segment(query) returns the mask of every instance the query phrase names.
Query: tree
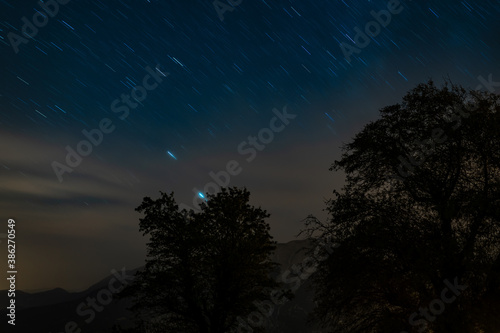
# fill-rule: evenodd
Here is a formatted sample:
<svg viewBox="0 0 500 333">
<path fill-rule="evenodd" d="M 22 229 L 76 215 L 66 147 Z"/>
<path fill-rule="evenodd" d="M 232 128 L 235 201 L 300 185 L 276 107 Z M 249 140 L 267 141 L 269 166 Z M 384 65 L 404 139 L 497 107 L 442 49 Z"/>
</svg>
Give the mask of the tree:
<svg viewBox="0 0 500 333">
<path fill-rule="evenodd" d="M 404 97 L 402 103 L 382 108 L 380 119 L 370 123 L 343 148 L 343 154 L 329 170 L 346 172 L 346 184 L 341 191 L 334 191 L 335 198 L 326 202 L 330 218 L 326 224 L 311 218 L 307 220 L 305 231 L 331 237 L 341 244 L 325 261 L 320 262 L 314 278 L 317 305 L 313 316 L 334 332 L 396 332 L 401 330 L 419 332 L 431 329 L 435 332 L 473 332 L 493 324 L 498 332 L 498 312 L 500 304 L 500 96 L 466 89 L 446 82 L 440 89 L 431 81 L 416 87 Z"/>
<path fill-rule="evenodd" d="M 173 193 L 169 195 L 162 192 L 160 198 L 156 200 L 146 197 L 136 210 L 145 215 L 140 220 L 140 231 L 150 237 L 147 247 L 147 258 L 145 268 L 137 273 L 133 286 L 124 295 L 134 295 L 135 304 L 132 309 L 137 311 L 141 318 L 147 318 L 147 327 L 161 327 L 161 331 L 219 333 L 237 329 L 243 317 L 255 310 L 269 297 L 268 289 L 281 286 L 270 276 L 277 265 L 270 260 L 270 254 L 275 248 L 275 243 L 269 233 L 270 227 L 264 220 L 270 216 L 265 210 L 248 205 L 250 193 L 246 189 L 222 188 L 220 192 L 214 195 L 208 195 L 208 200 L 202 204 L 199 212 L 180 210 L 175 201 Z M 257 326 L 254 331 L 260 331 Z"/>
</svg>

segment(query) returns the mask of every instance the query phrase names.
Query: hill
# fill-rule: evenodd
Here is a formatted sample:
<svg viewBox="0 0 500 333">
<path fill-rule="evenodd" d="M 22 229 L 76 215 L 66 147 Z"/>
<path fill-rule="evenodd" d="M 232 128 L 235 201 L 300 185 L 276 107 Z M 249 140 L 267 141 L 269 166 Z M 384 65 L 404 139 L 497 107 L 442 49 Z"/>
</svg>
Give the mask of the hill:
<svg viewBox="0 0 500 333">
<path fill-rule="evenodd" d="M 131 304 L 130 300 L 112 300 L 113 291 L 121 285 L 118 276 L 126 274 L 130 276 L 134 274 L 137 269 L 125 272 L 117 272 L 90 286 L 87 290 L 76 293 L 71 293 L 59 288 L 43 292 L 31 293 L 16 291 L 16 323 L 15 332 L 42 332 L 55 333 L 78 332 L 78 327 L 82 332 L 103 333 L 110 333 L 114 324 L 118 324 L 123 327 L 129 327 L 132 323 L 132 315 L 127 309 Z M 280 271 L 276 273 L 276 278 L 281 279 L 285 277 L 286 281 L 290 281 L 289 288 L 296 284 L 299 286 L 295 293 L 295 298 L 281 305 L 275 305 L 267 322 L 269 332 L 277 333 L 286 332 L 306 333 L 321 332 L 307 323 L 307 314 L 313 309 L 312 292 L 308 279 L 297 281 L 293 273 L 285 274 L 293 271 L 292 267 L 301 263 L 306 257 L 304 249 L 311 244 L 306 240 L 297 240 L 282 244 L 278 244 L 272 259 L 280 264 Z M 13 331 L 11 326 L 4 319 L 1 324 L 2 332 L 8 332 Z M 0 291 L 3 309 L 7 307 L 7 291 Z M 6 319 L 6 309 L 0 312 L 2 317 Z"/>
</svg>

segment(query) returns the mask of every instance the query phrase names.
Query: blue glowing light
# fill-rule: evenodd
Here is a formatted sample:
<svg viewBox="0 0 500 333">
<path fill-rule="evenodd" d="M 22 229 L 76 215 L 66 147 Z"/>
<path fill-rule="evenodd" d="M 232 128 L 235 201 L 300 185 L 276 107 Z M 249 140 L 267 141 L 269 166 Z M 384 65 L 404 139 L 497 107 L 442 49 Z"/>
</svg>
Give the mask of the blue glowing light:
<svg viewBox="0 0 500 333">
<path fill-rule="evenodd" d="M 177 160 L 177 158 L 169 151 L 166 152 L 174 159 Z"/>
</svg>

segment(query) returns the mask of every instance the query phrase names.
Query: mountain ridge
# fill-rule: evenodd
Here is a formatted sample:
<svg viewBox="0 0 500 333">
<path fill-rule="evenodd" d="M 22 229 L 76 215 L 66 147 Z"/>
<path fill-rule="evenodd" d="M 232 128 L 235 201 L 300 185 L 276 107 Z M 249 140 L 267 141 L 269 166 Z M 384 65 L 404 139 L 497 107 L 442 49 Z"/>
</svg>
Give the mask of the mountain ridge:
<svg viewBox="0 0 500 333">
<path fill-rule="evenodd" d="M 92 310 L 88 304 L 88 298 L 96 298 L 102 290 L 108 290 L 112 274 L 89 286 L 86 290 L 79 292 L 69 292 L 61 288 L 56 288 L 36 293 L 29 293 L 21 291 L 16 291 L 16 329 L 25 332 L 64 332 L 69 322 L 74 322 L 83 332 L 106 333 L 111 332 L 113 325 L 120 324 L 124 327 L 132 326 L 131 313 L 126 309 L 133 304 L 130 299 L 120 299 L 103 306 L 102 312 L 95 312 L 91 315 Z M 304 281 L 295 292 L 295 297 L 284 304 L 275 306 L 272 314 L 267 322 L 270 332 L 276 333 L 293 331 L 299 333 L 322 332 L 308 328 L 307 319 L 308 313 L 313 309 L 313 293 L 310 287 L 310 281 Z M 273 261 L 279 263 L 280 269 L 277 278 L 282 278 L 283 273 L 295 264 L 302 262 L 307 257 L 306 250 L 311 244 L 310 240 L 295 240 L 285 243 L 278 243 L 276 248 L 271 257 Z M 0 298 L 7 300 L 7 290 L 1 290 Z M 143 266 L 131 270 L 127 270 L 125 274 L 132 275 Z M 2 309 L 0 313 L 5 316 L 6 311 Z M 5 320 L 0 326 L 8 326 Z M 7 303 L 2 302 L 6 307 Z"/>
</svg>

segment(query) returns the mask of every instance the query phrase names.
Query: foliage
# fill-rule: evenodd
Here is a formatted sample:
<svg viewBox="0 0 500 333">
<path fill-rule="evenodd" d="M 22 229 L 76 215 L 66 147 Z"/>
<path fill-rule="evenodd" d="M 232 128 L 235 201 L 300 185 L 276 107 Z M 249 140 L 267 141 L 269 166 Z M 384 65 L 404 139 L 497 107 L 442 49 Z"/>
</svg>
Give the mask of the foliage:
<svg viewBox="0 0 500 333">
<path fill-rule="evenodd" d="M 382 108 L 380 119 L 370 123 L 345 146 L 341 158 L 333 163 L 330 170 L 346 172 L 347 182 L 341 192 L 334 191 L 335 199 L 328 201 L 326 206 L 331 218 L 325 225 L 312 218 L 306 224 L 306 230 L 311 234 L 333 237 L 342 245 L 319 265 L 315 278 L 317 307 L 313 315 L 334 332 L 375 332 L 420 331 L 431 329 L 435 332 L 472 332 L 486 325 L 494 317 L 478 315 L 478 309 L 484 309 L 484 304 L 499 307 L 500 265 L 500 97 L 493 94 L 466 90 L 449 82 L 439 89 L 430 81 L 416 87 L 404 97 L 402 103 Z M 420 308 L 427 309 L 433 300 L 440 299 L 446 280 L 452 282 L 456 279 L 467 288 L 450 304 L 446 304 L 443 312 L 429 320 L 419 314 Z"/>
<path fill-rule="evenodd" d="M 161 326 L 161 331 L 217 333 L 230 331 L 235 328 L 237 317 L 246 315 L 256 309 L 256 302 L 268 299 L 269 295 L 266 291 L 280 286 L 270 275 L 277 265 L 270 260 L 270 254 L 275 248 L 275 243 L 269 233 L 270 228 L 265 220 L 270 215 L 264 210 L 250 206 L 249 201 L 250 194 L 247 189 L 223 188 L 218 194 L 208 196 L 208 200 L 202 204 L 199 212 L 179 210 L 173 195 L 161 192 L 161 197 L 156 200 L 146 197 L 136 210 L 145 215 L 140 220 L 140 231 L 149 237 L 146 267 L 138 273 L 133 287 L 125 292 L 135 296 L 135 310 L 152 325 Z"/>
</svg>

